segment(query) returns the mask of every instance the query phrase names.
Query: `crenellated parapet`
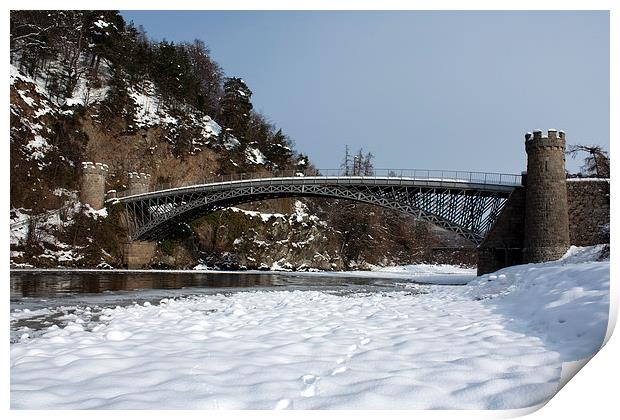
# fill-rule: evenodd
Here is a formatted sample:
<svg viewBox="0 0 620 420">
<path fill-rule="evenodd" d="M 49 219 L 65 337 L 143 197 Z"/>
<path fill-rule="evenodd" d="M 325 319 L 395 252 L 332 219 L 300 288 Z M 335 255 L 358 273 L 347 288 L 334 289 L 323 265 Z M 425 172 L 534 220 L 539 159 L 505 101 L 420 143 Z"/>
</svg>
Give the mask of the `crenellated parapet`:
<svg viewBox="0 0 620 420">
<path fill-rule="evenodd" d="M 91 174 L 107 176 L 109 169 L 108 165 L 103 163 L 95 162 L 97 163 L 91 162 L 82 162 L 82 172 L 85 174 Z"/>
<path fill-rule="evenodd" d="M 128 172 L 127 195 L 135 195 L 145 193 L 150 191 L 151 181 L 151 175 L 141 172 Z"/>
<path fill-rule="evenodd" d="M 566 143 L 565 140 L 565 131 L 558 131 L 554 129 L 549 129 L 546 135 L 543 134 L 542 130 L 538 129 L 533 131 L 533 133 L 526 133 L 525 138 L 526 151 L 528 154 L 532 151 L 537 149 L 560 150 L 564 152 Z"/>
</svg>

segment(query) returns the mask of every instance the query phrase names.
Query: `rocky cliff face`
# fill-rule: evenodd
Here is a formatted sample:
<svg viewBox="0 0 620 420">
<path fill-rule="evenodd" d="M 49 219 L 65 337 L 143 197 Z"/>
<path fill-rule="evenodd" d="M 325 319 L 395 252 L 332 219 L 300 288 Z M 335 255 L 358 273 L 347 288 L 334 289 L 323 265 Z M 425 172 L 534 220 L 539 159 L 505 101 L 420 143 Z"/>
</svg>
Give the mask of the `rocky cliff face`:
<svg viewBox="0 0 620 420">
<path fill-rule="evenodd" d="M 343 269 L 343 264 L 338 252 L 338 244 L 333 229 L 329 227 L 326 221 L 319 219 L 316 215 L 310 214 L 307 207 L 302 201 L 296 200 L 293 205 L 293 212 L 289 214 L 260 212 L 233 207 L 212 214 L 197 222 L 195 230 L 201 249 L 212 250 L 202 260 L 201 267 L 224 266 L 236 268 L 307 271 L 311 270 L 326 270 Z"/>
<path fill-rule="evenodd" d="M 81 161 L 104 162 L 110 167 L 105 189 L 123 190 L 127 188 L 127 173 L 134 171 L 150 173 L 156 187 L 203 180 L 214 176 L 224 158 L 246 170 L 257 171 L 265 170 L 266 160 L 258 161 L 263 153 L 254 145 L 249 145 L 243 150 L 233 137 L 223 144 L 217 142 L 221 127 L 208 116 L 191 109 L 186 111 L 172 110 L 159 102 L 153 84 L 143 83 L 147 88 L 130 87 L 134 115 L 129 118 L 125 115 L 103 118 L 100 111 L 107 92 L 105 75 L 100 90 L 87 93 L 78 87 L 72 97 L 59 99 L 50 94 L 43 78 L 35 81 L 11 66 L 11 261 L 16 264 L 39 266 L 120 266 L 120 247 L 114 244 L 124 242 L 126 236 L 118 217 L 110 217 L 106 211 L 95 212 L 78 202 Z M 172 261 L 163 255 L 162 260 L 186 266 L 197 263 L 193 252 L 179 249 L 177 258 Z M 82 231 L 74 238 L 69 238 L 75 229 Z"/>
</svg>

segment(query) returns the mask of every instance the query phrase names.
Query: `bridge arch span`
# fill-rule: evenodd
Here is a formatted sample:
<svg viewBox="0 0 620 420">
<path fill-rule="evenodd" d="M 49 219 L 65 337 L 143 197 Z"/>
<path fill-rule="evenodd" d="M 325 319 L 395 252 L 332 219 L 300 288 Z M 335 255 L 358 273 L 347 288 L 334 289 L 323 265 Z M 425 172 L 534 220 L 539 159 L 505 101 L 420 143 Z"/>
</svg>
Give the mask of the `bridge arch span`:
<svg viewBox="0 0 620 420">
<path fill-rule="evenodd" d="M 156 191 L 114 199 L 126 207 L 131 240 L 154 240 L 163 238 L 175 225 L 197 219 L 209 213 L 225 207 L 268 199 L 288 197 L 319 197 L 349 200 L 379 206 L 413 215 L 416 219 L 429 222 L 456 233 L 478 245 L 492 224 L 501 212 L 508 197 L 517 186 L 517 175 L 505 182 L 472 182 L 466 179 L 439 179 L 431 178 L 421 179 L 389 176 L 385 177 L 350 176 L 346 177 L 310 176 L 280 177 L 209 183 Z"/>
</svg>

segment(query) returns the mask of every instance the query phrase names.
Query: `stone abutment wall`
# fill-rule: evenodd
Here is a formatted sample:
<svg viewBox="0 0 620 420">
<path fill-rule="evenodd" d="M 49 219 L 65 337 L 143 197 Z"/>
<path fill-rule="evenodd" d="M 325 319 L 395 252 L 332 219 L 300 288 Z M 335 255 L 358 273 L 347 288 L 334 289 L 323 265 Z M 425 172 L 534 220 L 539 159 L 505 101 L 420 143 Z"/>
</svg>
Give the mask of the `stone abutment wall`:
<svg viewBox="0 0 620 420">
<path fill-rule="evenodd" d="M 570 245 L 582 246 L 609 243 L 610 197 L 609 179 L 566 179 L 565 164 L 565 133 L 550 129 L 545 136 L 540 130 L 525 134 L 525 145 L 528 158 L 526 175 L 523 180 L 524 187 L 516 189 L 509 198 L 503 211 L 493 225 L 482 243 L 478 248 L 478 275 L 489 273 L 505 267 L 525 263 L 533 263 L 555 260 L 564 255 Z"/>
<path fill-rule="evenodd" d="M 608 179 L 567 179 L 567 195 L 570 245 L 581 246 L 586 246 L 609 243 L 610 239 L 609 231 L 610 219 L 610 183 Z M 525 188 L 519 188 L 512 193 L 503 211 L 494 224 L 478 249 L 478 275 L 493 272 L 505 267 L 524 263 L 523 250 L 525 211 Z"/>
<path fill-rule="evenodd" d="M 504 267 L 521 264 L 523 261 L 523 230 L 525 214 L 525 205 L 526 195 L 525 188 L 516 188 L 510 196 L 503 210 L 478 248 L 478 254 L 477 269 L 478 275 L 493 272 Z"/>
<path fill-rule="evenodd" d="M 610 183 L 609 179 L 581 179 L 567 179 L 568 204 L 569 208 L 570 244 L 578 246 L 586 246 L 605 243 L 609 243 L 610 239 L 609 229 L 610 223 Z"/>
<path fill-rule="evenodd" d="M 138 269 L 148 266 L 154 255 L 156 250 L 157 244 L 156 242 L 142 241 L 133 241 L 124 243 L 123 254 L 123 262 L 126 267 L 130 269 Z"/>
</svg>

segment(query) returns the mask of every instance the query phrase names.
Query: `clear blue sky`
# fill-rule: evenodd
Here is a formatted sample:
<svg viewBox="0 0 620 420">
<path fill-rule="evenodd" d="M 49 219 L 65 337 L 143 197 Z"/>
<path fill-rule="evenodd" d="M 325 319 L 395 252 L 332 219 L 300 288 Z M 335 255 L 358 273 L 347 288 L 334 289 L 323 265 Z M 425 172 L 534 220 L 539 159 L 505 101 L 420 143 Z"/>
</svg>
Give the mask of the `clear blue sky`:
<svg viewBox="0 0 620 420">
<path fill-rule="evenodd" d="M 553 128 L 566 130 L 568 143 L 599 144 L 609 151 L 609 16 L 607 12 L 475 12 L 346 12 L 122 11 L 124 18 L 144 27 L 151 39 L 177 41 L 204 40 L 227 75 L 242 77 L 253 92 L 253 105 L 293 139 L 298 150 L 308 155 L 319 168 L 338 167 L 346 143 L 354 149 L 362 147 L 376 156 L 375 166 L 383 168 L 429 168 L 520 173 L 525 168 L 524 133 L 537 128 Z M 571 171 L 577 169 L 580 164 L 569 159 L 566 164 Z"/>
</svg>

